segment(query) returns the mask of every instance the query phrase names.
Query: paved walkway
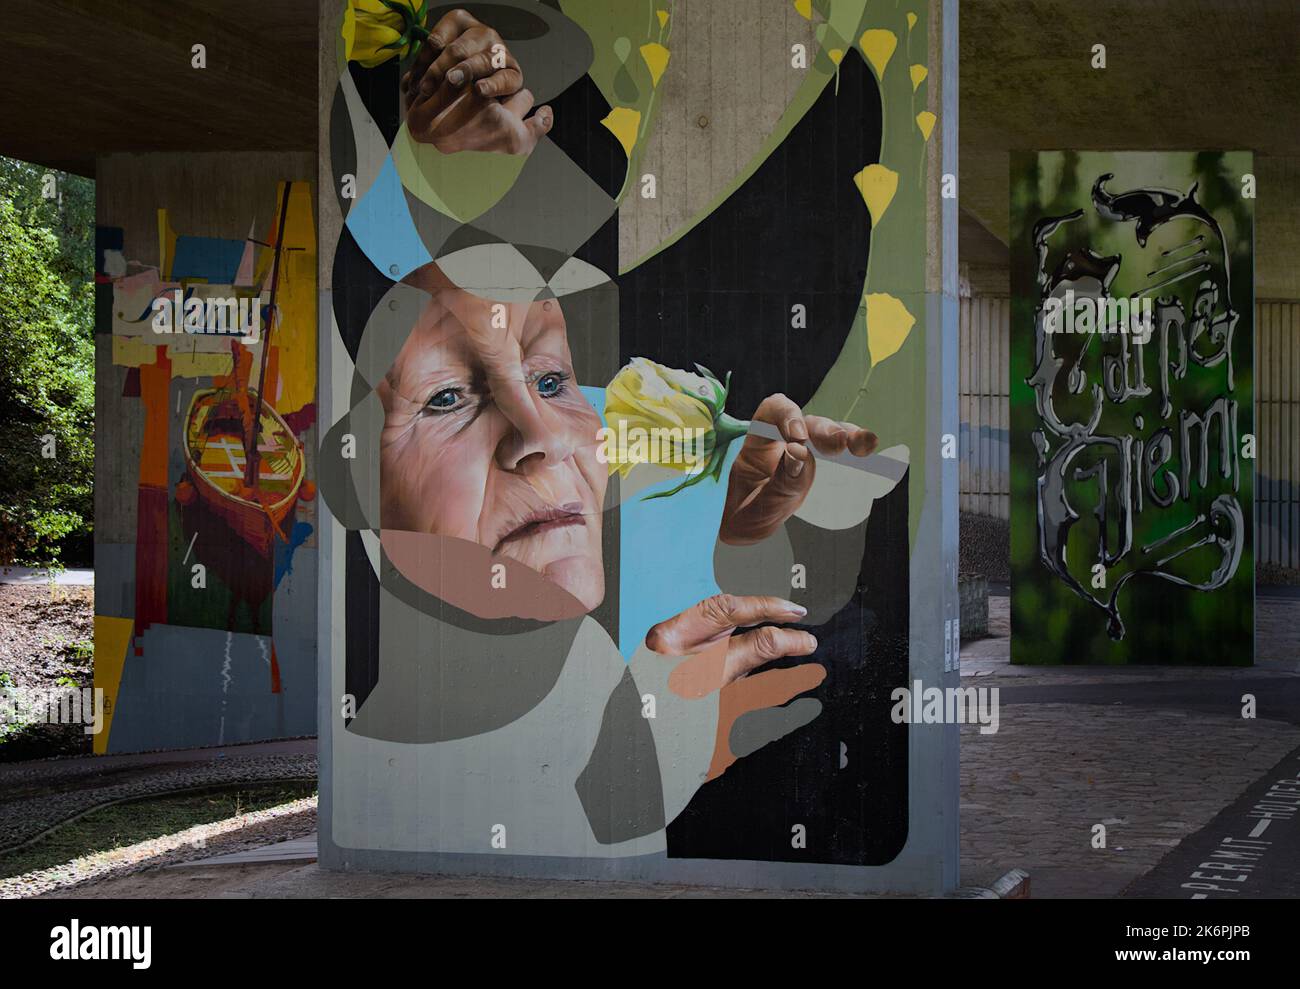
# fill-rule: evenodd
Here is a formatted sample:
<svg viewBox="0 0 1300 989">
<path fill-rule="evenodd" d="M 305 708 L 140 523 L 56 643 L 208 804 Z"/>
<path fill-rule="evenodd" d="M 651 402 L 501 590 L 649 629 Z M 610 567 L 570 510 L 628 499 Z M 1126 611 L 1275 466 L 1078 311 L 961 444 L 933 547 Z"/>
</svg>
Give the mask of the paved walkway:
<svg viewBox="0 0 1300 989">
<path fill-rule="evenodd" d="M 209 899 L 292 898 L 334 899 L 341 898 L 377 899 L 476 898 L 553 899 L 620 898 L 830 898 L 829 894 L 659 884 L 560 880 L 539 880 L 324 871 L 317 865 L 282 862 L 202 867 L 201 861 L 186 868 L 163 869 L 54 892 L 48 896 L 76 898 L 140 898 L 201 897 Z"/>
<path fill-rule="evenodd" d="M 15 584 L 44 584 L 50 581 L 49 571 L 45 569 L 14 566 L 0 567 L 0 584 L 8 583 Z M 61 572 L 53 579 L 56 584 L 67 586 L 94 586 L 94 569 L 69 569 Z"/>
<path fill-rule="evenodd" d="M 0 764 L 0 795 L 17 782 L 37 779 L 49 781 L 85 776 L 95 776 L 122 769 L 161 766 L 168 764 L 219 761 L 228 758 L 245 758 L 265 756 L 316 755 L 317 739 L 310 737 L 214 747 L 159 751 L 153 752 L 65 757 Z"/>
<path fill-rule="evenodd" d="M 962 884 L 990 885 L 1013 867 L 1029 871 L 1034 897 L 1195 896 L 1182 886 L 1204 861 L 1212 861 L 1225 836 L 1250 840 L 1262 803 L 1277 802 L 1277 787 L 1300 774 L 1300 597 L 1260 597 L 1258 607 L 1260 665 L 1253 668 L 1081 667 L 1010 667 L 1006 597 L 991 598 L 990 623 L 995 637 L 962 646 L 962 684 L 999 689 L 1000 723 L 998 733 L 981 736 L 976 725 L 962 730 Z M 683 897 L 723 895 L 723 891 L 690 887 L 322 872 L 316 864 L 276 861 L 275 851 L 262 851 L 259 863 L 160 870 L 71 890 L 72 895 L 109 896 L 318 897 L 617 896 Z M 196 752 L 117 757 L 115 773 L 208 772 L 222 761 L 309 759 L 314 740 L 224 750 L 227 760 Z M 1248 896 L 1292 890 L 1300 860 L 1300 827 L 1293 817 L 1270 825 L 1268 853 L 1249 874 Z M 73 775 L 109 762 L 101 758 L 40 764 Z M 21 767 L 0 767 L 0 793 L 9 788 Z M 1243 693 L 1256 695 L 1256 718 L 1242 718 Z"/>
<path fill-rule="evenodd" d="M 318 860 L 318 836 L 314 833 L 306 837 L 289 841 L 277 842 L 238 852 L 172 864 L 166 868 L 202 868 L 285 863 L 312 863 Z"/>
<path fill-rule="evenodd" d="M 1193 858 L 1212 821 L 1300 754 L 1300 598 L 1260 596 L 1257 608 L 1259 665 L 1253 668 L 1079 667 L 1010 667 L 1006 597 L 990 599 L 990 626 L 999 636 L 962 646 L 963 686 L 998 687 L 1001 713 L 999 732 L 982 736 L 974 726 L 962 730 L 962 883 L 984 885 L 1013 866 L 1030 872 L 1033 897 L 1119 895 L 1132 885 L 1136 895 L 1151 895 L 1137 881 L 1181 845 Z M 1280 876 L 1295 853 L 1280 851 L 1269 866 Z M 1256 696 L 1256 718 L 1242 718 L 1242 694 Z M 1094 847 L 1094 827 L 1105 826 L 1105 847 Z M 1165 895 L 1192 895 L 1175 884 L 1165 884 Z"/>
</svg>

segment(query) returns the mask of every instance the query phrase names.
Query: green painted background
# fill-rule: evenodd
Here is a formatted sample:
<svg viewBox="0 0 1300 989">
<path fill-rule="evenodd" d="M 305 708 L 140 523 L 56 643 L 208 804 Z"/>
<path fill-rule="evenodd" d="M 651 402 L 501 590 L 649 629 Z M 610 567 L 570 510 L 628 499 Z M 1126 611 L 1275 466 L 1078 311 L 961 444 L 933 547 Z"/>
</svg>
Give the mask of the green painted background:
<svg viewBox="0 0 1300 989">
<path fill-rule="evenodd" d="M 1011 171 L 1012 299 L 1010 390 L 1012 662 L 1022 664 L 1176 664 L 1249 665 L 1253 663 L 1254 591 L 1254 460 L 1241 459 L 1238 498 L 1246 523 L 1245 545 L 1235 577 L 1211 593 L 1185 588 L 1161 579 L 1138 576 L 1126 583 L 1118 598 L 1127 633 L 1119 642 L 1108 637 L 1105 613 L 1082 600 L 1039 560 L 1036 483 L 1039 471 L 1030 433 L 1040 425 L 1032 389 L 1026 382 L 1034 367 L 1034 319 L 1039 293 L 1032 227 L 1041 218 L 1084 208 L 1084 218 L 1070 225 L 1070 241 L 1122 259 L 1116 288 L 1136 273 L 1135 223 L 1101 220 L 1091 202 L 1092 185 L 1101 174 L 1114 173 L 1106 188 L 1112 193 L 1155 187 L 1183 193 L 1199 182 L 1196 198 L 1223 227 L 1231 266 L 1233 305 L 1239 316 L 1234 337 L 1235 388 L 1227 394 L 1223 368 L 1193 368 L 1174 386 L 1173 413 L 1162 421 L 1158 392 L 1117 405 L 1106 399 L 1097 434 L 1150 437 L 1160 426 L 1174 426 L 1174 458 L 1164 469 L 1177 471 L 1179 462 L 1177 420 L 1179 407 L 1202 413 L 1212 398 L 1225 393 L 1239 402 L 1238 435 L 1253 434 L 1253 242 L 1254 200 L 1242 197 L 1242 176 L 1254 171 L 1249 152 L 1025 152 L 1013 154 Z M 1146 544 L 1183 526 L 1208 507 L 1214 493 L 1232 488 L 1216 478 L 1217 457 L 1211 460 L 1211 487 L 1162 510 L 1148 504 L 1134 522 L 1134 545 Z M 1095 526 L 1083 507 L 1093 503 L 1080 497 L 1073 503 L 1083 516 L 1070 541 L 1069 569 L 1082 583 L 1096 557 Z M 1147 351 L 1147 383 L 1155 383 L 1155 341 Z M 1058 414 L 1081 409 L 1087 394 L 1068 404 L 1057 399 Z M 1107 572 L 1108 585 L 1130 568 L 1126 559 Z M 1089 363 L 1089 382 L 1100 381 L 1100 362 Z M 1145 428 L 1134 428 L 1135 413 L 1143 416 Z"/>
</svg>

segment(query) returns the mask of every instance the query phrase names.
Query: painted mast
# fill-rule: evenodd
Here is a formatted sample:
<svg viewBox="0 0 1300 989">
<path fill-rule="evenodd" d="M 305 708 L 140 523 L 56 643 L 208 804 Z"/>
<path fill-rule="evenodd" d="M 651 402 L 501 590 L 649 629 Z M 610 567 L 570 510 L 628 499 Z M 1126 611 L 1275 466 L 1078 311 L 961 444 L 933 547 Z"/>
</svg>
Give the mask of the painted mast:
<svg viewBox="0 0 1300 989">
<path fill-rule="evenodd" d="M 261 421 L 266 371 L 270 346 L 270 339 L 275 319 L 280 260 L 282 252 L 290 193 L 292 182 L 285 181 L 277 227 L 267 322 L 263 335 L 257 392 L 257 399 L 253 414 L 249 438 L 245 445 L 245 469 L 244 482 L 246 486 L 256 489 L 258 485 L 260 454 L 258 448 L 261 429 Z"/>
</svg>

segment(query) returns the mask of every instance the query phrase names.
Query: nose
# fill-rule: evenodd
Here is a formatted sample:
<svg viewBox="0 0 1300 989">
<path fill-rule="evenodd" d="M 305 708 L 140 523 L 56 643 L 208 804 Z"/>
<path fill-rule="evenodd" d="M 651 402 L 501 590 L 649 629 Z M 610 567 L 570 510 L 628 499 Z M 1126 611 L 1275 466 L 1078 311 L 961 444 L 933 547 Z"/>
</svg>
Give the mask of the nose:
<svg viewBox="0 0 1300 989">
<path fill-rule="evenodd" d="M 497 446 L 496 459 L 500 469 L 526 475 L 558 466 L 570 457 L 581 444 L 578 427 L 571 417 L 533 405 L 525 409 L 516 408 L 502 414 L 507 427 Z"/>
</svg>

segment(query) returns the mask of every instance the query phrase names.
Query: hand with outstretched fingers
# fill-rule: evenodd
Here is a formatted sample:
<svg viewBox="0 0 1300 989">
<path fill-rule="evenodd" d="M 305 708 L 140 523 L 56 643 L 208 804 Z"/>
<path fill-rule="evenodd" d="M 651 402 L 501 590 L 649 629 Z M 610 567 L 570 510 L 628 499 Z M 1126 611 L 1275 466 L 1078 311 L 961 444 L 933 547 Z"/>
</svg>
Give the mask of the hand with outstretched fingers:
<svg viewBox="0 0 1300 989">
<path fill-rule="evenodd" d="M 523 85 L 523 70 L 496 30 L 484 25 L 464 10 L 453 10 L 438 21 L 401 81 L 408 131 L 417 142 L 430 144 L 447 155 L 466 150 L 527 154 L 552 127 L 553 113 L 548 105 L 531 114 L 535 98 Z"/>
<path fill-rule="evenodd" d="M 756 672 L 771 661 L 811 655 L 817 648 L 817 639 L 807 631 L 768 624 L 799 621 L 807 612 L 801 606 L 777 597 L 718 594 L 649 629 L 645 645 L 656 654 L 683 658 L 668 677 L 669 690 L 686 700 L 697 700 L 718 691 L 719 717 L 714 749 L 706 779 L 719 777 L 737 758 L 810 722 L 821 712 L 820 702 L 808 697 L 788 705 L 789 701 L 821 684 L 827 672 L 816 662 Z"/>
<path fill-rule="evenodd" d="M 749 434 L 731 469 L 719 536 L 724 543 L 743 546 L 764 540 L 796 512 L 807 496 L 816 474 L 815 458 L 808 443 L 825 456 L 848 452 L 862 458 L 875 451 L 878 441 L 876 434 L 864 428 L 815 415 L 807 415 L 787 396 L 777 393 L 766 398 L 755 411 L 754 420 L 775 426 L 783 439 L 773 440 Z"/>
</svg>

